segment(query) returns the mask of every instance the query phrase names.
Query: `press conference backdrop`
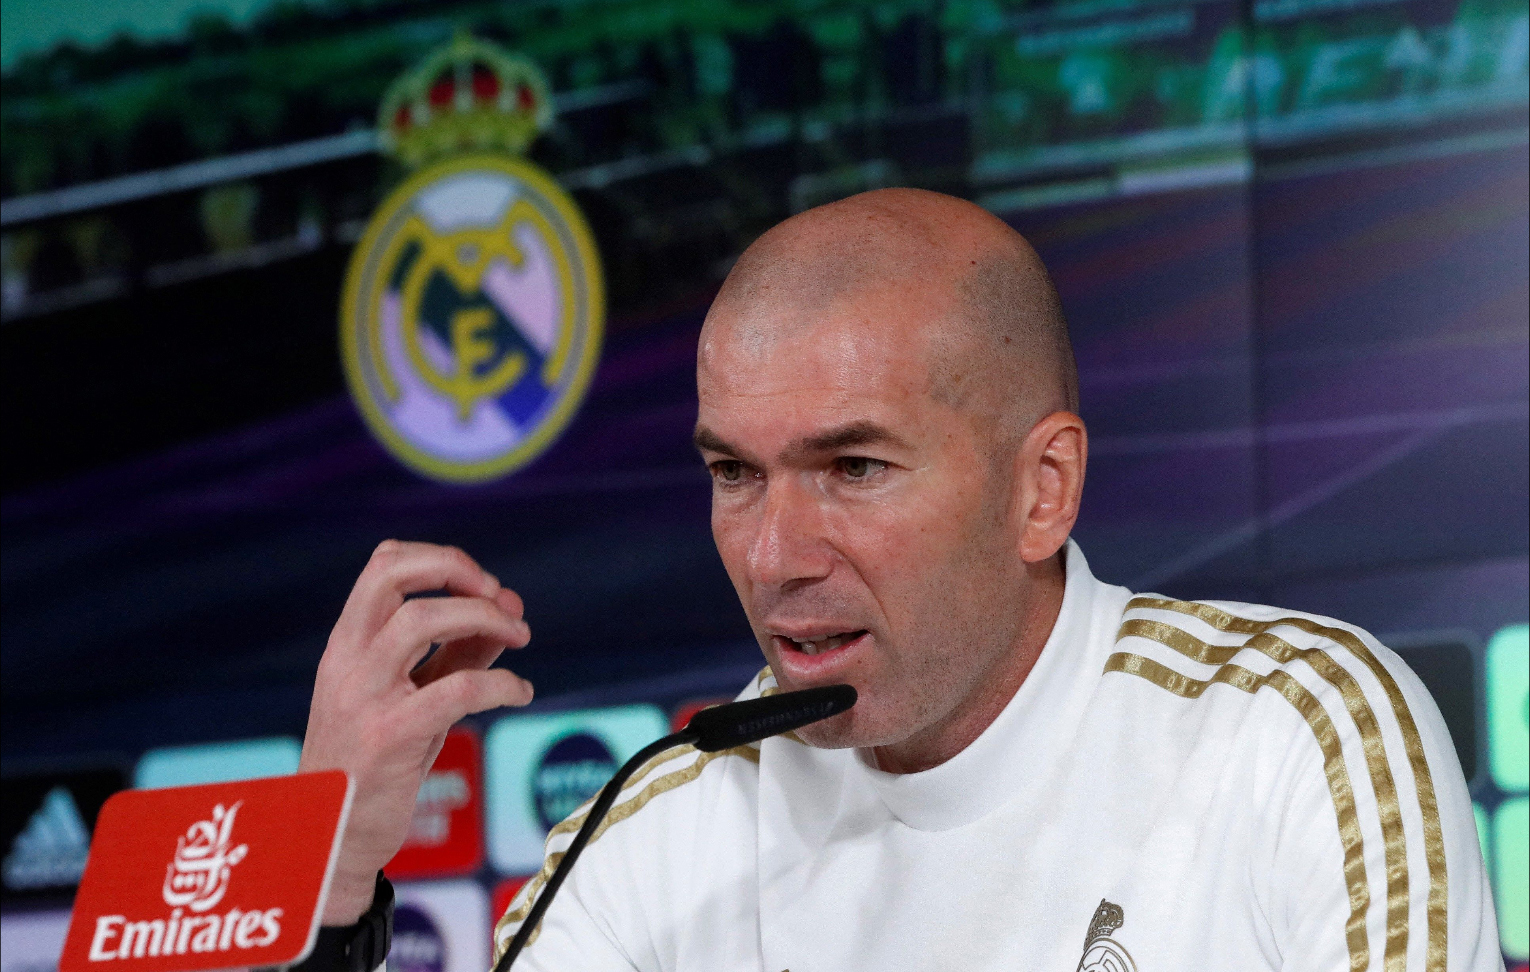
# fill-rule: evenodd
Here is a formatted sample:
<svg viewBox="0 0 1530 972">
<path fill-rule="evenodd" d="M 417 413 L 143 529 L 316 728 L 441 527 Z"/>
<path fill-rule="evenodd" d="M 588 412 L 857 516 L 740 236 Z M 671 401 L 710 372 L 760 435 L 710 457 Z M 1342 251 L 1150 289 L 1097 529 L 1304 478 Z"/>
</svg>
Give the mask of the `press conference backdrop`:
<svg viewBox="0 0 1530 972">
<path fill-rule="evenodd" d="M 421 792 L 409 843 L 392 866 L 401 888 L 395 972 L 466 972 L 487 967 L 489 923 L 536 862 L 545 830 L 684 709 L 735 693 L 762 664 L 708 535 L 708 478 L 691 449 L 694 343 L 707 303 L 733 258 L 765 227 L 809 206 L 880 185 L 917 185 L 971 197 L 1027 234 L 1053 270 L 1074 332 L 1092 455 L 1077 537 L 1098 576 L 1145 591 L 1280 604 L 1360 623 L 1398 649 L 1441 705 L 1471 786 L 1511 966 L 1530 956 L 1527 478 L 1530 243 L 1527 239 L 1527 8 L 1523 0 L 1089 0 L 902 2 L 219 2 L 94 5 L 5 0 L 0 38 L 0 308 L 6 461 L 0 469 L 0 653 L 3 657 L 3 972 L 51 968 L 98 807 L 114 790 L 288 772 L 295 766 L 314 666 L 350 583 L 381 537 L 459 543 L 524 595 L 537 640 L 512 662 L 539 686 L 531 711 L 472 719 L 453 735 Z M 407 464 L 351 392 L 337 335 L 345 270 L 378 218 L 429 166 L 405 150 L 415 120 L 463 118 L 494 152 L 520 151 L 571 199 L 553 218 L 588 222 L 605 284 L 604 341 L 566 421 L 508 474 L 463 486 Z M 462 352 L 485 340 L 465 317 L 440 334 Z M 416 92 L 383 118 L 392 91 Z"/>
</svg>

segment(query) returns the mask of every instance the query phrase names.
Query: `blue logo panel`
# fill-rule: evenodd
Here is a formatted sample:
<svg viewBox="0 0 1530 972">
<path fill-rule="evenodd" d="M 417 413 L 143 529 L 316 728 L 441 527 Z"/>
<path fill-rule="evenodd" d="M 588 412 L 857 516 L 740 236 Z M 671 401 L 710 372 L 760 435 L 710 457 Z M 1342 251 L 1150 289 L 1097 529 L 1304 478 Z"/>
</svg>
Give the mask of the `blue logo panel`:
<svg viewBox="0 0 1530 972">
<path fill-rule="evenodd" d="M 1519 624 L 1501 629 L 1492 638 L 1486 652 L 1487 717 L 1490 765 L 1494 781 L 1500 789 L 1508 793 L 1523 793 L 1530 789 L 1530 625 Z"/>
<path fill-rule="evenodd" d="M 597 791 L 624 761 L 670 729 L 661 709 L 647 704 L 542 715 L 511 715 L 496 722 L 485 736 L 486 810 L 490 861 L 502 873 L 529 874 L 541 867 L 546 833 Z"/>
<path fill-rule="evenodd" d="M 293 737 L 270 737 L 258 739 L 155 749 L 145 753 L 136 767 L 134 786 L 140 789 L 152 789 L 288 775 L 297 771 L 302 744 Z"/>
</svg>

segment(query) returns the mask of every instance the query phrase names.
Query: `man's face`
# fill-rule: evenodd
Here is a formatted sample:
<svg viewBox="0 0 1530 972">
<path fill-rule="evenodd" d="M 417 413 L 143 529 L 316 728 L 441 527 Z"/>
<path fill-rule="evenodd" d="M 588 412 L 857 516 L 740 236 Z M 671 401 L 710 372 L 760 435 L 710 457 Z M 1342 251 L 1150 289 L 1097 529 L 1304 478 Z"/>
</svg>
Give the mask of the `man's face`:
<svg viewBox="0 0 1530 972">
<path fill-rule="evenodd" d="M 1014 646 L 1025 591 L 1016 531 L 1010 522 L 1010 466 L 994 457 L 990 433 L 973 415 L 931 397 L 931 342 L 927 333 L 895 323 L 946 312 L 936 301 L 910 293 L 835 302 L 827 309 L 745 317 L 716 309 L 703 336 L 698 368 L 699 410 L 697 441 L 713 475 L 712 525 L 716 544 L 765 655 L 784 691 L 843 682 L 856 686 L 860 697 L 855 709 L 799 733 L 814 746 L 892 746 L 942 725 Z"/>
</svg>

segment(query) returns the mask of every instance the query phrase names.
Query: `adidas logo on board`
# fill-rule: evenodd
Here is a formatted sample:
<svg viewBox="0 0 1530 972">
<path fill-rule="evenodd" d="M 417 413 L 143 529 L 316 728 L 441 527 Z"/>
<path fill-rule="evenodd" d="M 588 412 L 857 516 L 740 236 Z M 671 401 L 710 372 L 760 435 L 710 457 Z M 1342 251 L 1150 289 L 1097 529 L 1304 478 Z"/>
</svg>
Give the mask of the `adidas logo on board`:
<svg viewBox="0 0 1530 972">
<path fill-rule="evenodd" d="M 24 828 L 16 837 L 0 868 L 5 887 L 16 891 L 71 885 L 78 882 L 84 869 L 89 847 L 89 833 L 71 792 L 65 786 L 56 786 L 48 792 Z"/>
</svg>

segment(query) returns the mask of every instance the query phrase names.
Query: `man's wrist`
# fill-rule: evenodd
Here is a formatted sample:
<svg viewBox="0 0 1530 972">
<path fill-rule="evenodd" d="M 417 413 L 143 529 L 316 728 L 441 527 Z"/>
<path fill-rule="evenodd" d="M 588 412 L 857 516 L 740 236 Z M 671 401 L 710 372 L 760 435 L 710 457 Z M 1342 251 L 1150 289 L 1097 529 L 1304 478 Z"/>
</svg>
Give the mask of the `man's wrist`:
<svg viewBox="0 0 1530 972">
<path fill-rule="evenodd" d="M 391 944 L 394 903 L 394 890 L 382 872 L 376 872 L 368 902 L 354 921 L 344 925 L 334 925 L 329 922 L 330 909 L 326 908 L 324 921 L 312 951 L 302 962 L 289 968 L 288 972 L 373 972 L 384 964 Z"/>
<path fill-rule="evenodd" d="M 327 897 L 320 924 L 324 927 L 341 927 L 355 924 L 371 906 L 377 893 L 377 873 L 357 878 L 337 874 Z"/>
</svg>

